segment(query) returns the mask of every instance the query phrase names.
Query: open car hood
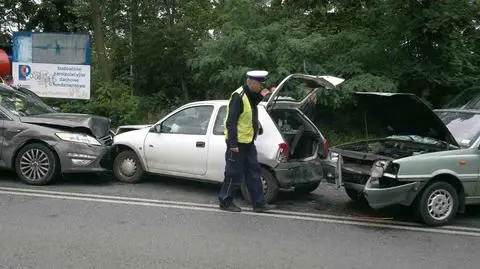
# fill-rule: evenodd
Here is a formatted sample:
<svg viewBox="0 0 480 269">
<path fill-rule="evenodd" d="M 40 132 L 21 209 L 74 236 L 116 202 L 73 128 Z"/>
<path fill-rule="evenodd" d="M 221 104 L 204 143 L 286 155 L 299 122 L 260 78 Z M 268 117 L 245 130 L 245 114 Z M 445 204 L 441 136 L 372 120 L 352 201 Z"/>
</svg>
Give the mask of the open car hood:
<svg viewBox="0 0 480 269">
<path fill-rule="evenodd" d="M 391 135 L 414 135 L 433 138 L 457 146 L 459 145 L 456 140 L 446 126 L 433 110 L 428 107 L 420 98 L 413 94 L 403 93 L 364 92 L 357 92 L 356 95 L 360 104 L 367 112 L 367 117 L 372 117 L 378 120 L 382 126 L 386 128 Z"/>
<path fill-rule="evenodd" d="M 84 114 L 60 113 L 49 113 L 35 116 L 21 117 L 20 120 L 25 123 L 35 124 L 53 128 L 60 127 L 68 127 L 73 129 L 78 128 L 85 128 L 91 131 L 91 132 L 96 138 L 100 138 L 105 136 L 109 133 L 110 127 L 110 121 L 108 118 L 99 116 Z"/>
</svg>

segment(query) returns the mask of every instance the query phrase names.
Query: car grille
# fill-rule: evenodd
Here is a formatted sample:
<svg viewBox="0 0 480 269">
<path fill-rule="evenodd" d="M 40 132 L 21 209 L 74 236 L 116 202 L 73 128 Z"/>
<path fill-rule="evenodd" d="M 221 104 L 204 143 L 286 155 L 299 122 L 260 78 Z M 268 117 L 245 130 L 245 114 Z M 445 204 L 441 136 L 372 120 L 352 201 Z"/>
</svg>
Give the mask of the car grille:
<svg viewBox="0 0 480 269">
<path fill-rule="evenodd" d="M 365 185 L 368 180 L 371 177 L 368 175 L 356 173 L 352 173 L 348 171 L 344 170 L 342 170 L 342 180 L 343 182 L 354 183 L 358 184 Z"/>
<path fill-rule="evenodd" d="M 101 143 L 107 146 L 109 146 L 113 144 L 113 138 L 112 134 L 109 133 L 109 134 L 105 136 L 98 139 Z"/>
</svg>

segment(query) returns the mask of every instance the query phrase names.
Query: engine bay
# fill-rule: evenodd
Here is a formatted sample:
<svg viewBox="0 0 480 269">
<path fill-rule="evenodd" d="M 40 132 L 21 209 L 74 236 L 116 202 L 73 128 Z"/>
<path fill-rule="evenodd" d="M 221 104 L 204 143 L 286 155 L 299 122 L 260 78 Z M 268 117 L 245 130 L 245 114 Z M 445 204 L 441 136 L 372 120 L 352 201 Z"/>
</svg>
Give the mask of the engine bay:
<svg viewBox="0 0 480 269">
<path fill-rule="evenodd" d="M 394 159 L 396 159 L 438 151 L 446 150 L 446 146 L 438 144 L 430 144 L 417 142 L 401 139 L 393 139 L 385 138 L 387 139 L 382 139 L 359 142 L 354 143 L 341 146 L 340 149 L 359 152 L 368 153 L 383 156 Z"/>
</svg>

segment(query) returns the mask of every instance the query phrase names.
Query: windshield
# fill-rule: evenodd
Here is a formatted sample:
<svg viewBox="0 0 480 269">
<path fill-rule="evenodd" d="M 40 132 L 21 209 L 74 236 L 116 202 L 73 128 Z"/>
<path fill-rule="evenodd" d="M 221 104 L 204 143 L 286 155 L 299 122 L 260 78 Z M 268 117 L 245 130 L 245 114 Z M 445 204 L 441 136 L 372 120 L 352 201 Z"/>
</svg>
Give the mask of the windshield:
<svg viewBox="0 0 480 269">
<path fill-rule="evenodd" d="M 440 112 L 436 111 L 437 115 L 441 118 L 460 146 L 467 148 L 473 145 L 480 135 L 480 114 L 476 113 L 463 112 L 443 111 Z"/>
<path fill-rule="evenodd" d="M 0 90 L 0 105 L 12 113 L 19 116 L 31 116 L 49 113 L 55 113 L 55 110 L 44 103 L 30 96 L 26 95 L 22 93 L 11 90 Z"/>
</svg>

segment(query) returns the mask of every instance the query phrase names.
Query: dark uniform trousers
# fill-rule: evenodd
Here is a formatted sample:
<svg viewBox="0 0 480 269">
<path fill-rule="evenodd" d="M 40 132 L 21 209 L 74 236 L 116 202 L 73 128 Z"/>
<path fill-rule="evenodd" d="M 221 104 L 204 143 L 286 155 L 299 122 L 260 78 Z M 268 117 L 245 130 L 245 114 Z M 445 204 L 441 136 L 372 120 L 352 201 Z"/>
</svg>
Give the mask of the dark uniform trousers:
<svg viewBox="0 0 480 269">
<path fill-rule="evenodd" d="M 254 207 L 265 205 L 264 200 L 263 188 L 261 178 L 261 168 L 257 160 L 257 151 L 254 142 L 247 144 L 238 143 L 239 152 L 232 152 L 228 145 L 225 155 L 226 166 L 224 175 L 225 177 L 223 184 L 219 193 L 219 197 L 220 203 L 227 205 L 231 204 L 233 200 L 232 196 L 232 192 L 240 186 L 244 179 L 247 187 Z"/>
</svg>

